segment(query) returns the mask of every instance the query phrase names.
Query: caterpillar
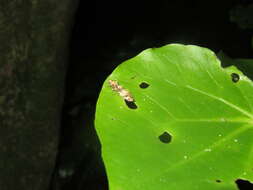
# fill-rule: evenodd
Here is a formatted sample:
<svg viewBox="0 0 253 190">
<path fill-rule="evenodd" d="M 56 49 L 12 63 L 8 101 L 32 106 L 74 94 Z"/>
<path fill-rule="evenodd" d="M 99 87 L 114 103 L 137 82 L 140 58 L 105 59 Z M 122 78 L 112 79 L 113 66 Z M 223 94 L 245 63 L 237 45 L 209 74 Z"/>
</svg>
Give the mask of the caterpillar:
<svg viewBox="0 0 253 190">
<path fill-rule="evenodd" d="M 113 91 L 115 91 L 125 100 L 129 102 L 134 102 L 134 98 L 133 97 L 129 91 L 125 89 L 120 85 L 119 84 L 116 80 L 109 80 L 110 87 L 111 87 Z"/>
</svg>

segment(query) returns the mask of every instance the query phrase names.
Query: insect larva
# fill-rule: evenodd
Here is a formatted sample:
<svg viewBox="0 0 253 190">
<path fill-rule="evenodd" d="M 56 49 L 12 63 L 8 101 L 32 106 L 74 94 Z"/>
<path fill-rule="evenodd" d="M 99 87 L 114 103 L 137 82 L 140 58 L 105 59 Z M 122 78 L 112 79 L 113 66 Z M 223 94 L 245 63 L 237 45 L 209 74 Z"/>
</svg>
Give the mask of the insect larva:
<svg viewBox="0 0 253 190">
<path fill-rule="evenodd" d="M 109 80 L 109 83 L 113 91 L 115 91 L 125 100 L 129 102 L 134 102 L 134 98 L 133 97 L 128 90 L 124 89 L 121 85 L 120 86 L 116 80 Z"/>
</svg>

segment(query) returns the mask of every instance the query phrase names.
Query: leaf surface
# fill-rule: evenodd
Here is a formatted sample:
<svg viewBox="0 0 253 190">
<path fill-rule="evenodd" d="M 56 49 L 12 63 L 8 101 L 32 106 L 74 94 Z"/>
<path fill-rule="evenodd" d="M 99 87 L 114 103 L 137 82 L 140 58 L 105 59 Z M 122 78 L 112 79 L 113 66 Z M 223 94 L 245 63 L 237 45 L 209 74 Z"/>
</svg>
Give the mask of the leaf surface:
<svg viewBox="0 0 253 190">
<path fill-rule="evenodd" d="M 235 67 L 222 68 L 219 61 L 213 52 L 205 48 L 190 45 L 171 44 L 160 48 L 147 49 L 135 57 L 119 65 L 106 80 L 103 86 L 97 103 L 95 124 L 102 146 L 102 154 L 105 164 L 109 181 L 110 190 L 203 190 L 237 190 L 235 180 L 239 179 L 253 180 L 253 153 L 252 149 L 253 141 L 253 82 Z M 135 100 L 126 104 L 125 100 L 128 94 Z M 112 82 L 119 87 L 114 88 Z"/>
</svg>

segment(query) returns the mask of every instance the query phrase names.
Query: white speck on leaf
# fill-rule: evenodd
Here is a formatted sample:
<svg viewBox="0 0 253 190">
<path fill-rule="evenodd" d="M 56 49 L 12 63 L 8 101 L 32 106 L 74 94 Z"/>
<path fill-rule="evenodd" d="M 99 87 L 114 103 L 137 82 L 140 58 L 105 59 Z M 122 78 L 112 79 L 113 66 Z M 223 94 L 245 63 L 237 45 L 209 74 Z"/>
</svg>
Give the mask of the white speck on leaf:
<svg viewBox="0 0 253 190">
<path fill-rule="evenodd" d="M 208 148 L 203 151 L 207 152 L 209 152 L 213 151 L 209 148 Z"/>
</svg>

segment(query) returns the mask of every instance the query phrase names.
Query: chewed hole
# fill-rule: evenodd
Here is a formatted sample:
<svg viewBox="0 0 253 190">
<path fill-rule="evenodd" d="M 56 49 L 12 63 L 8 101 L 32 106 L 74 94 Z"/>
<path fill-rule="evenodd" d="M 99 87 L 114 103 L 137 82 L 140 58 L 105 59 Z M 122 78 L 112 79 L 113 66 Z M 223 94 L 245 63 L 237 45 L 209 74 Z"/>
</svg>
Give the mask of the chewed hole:
<svg viewBox="0 0 253 190">
<path fill-rule="evenodd" d="M 253 189 L 253 185 L 250 181 L 246 180 L 238 179 L 235 181 L 237 185 L 240 190 Z"/>
<path fill-rule="evenodd" d="M 172 138 L 172 136 L 167 132 L 165 132 L 159 136 L 159 140 L 164 143 L 166 143 L 166 144 L 171 142 Z"/>
<path fill-rule="evenodd" d="M 136 102 L 130 101 L 125 100 L 125 102 L 128 107 L 128 108 L 133 109 L 137 109 L 138 108 L 136 104 L 134 103 Z"/>
<path fill-rule="evenodd" d="M 231 76 L 233 82 L 235 83 L 239 81 L 240 80 L 240 76 L 238 74 L 234 73 L 232 73 Z"/>
<path fill-rule="evenodd" d="M 138 86 L 143 89 L 150 87 L 149 86 L 149 84 L 145 82 L 143 82 Z"/>
<path fill-rule="evenodd" d="M 222 181 L 218 179 L 216 181 L 217 183 L 221 183 Z"/>
</svg>

